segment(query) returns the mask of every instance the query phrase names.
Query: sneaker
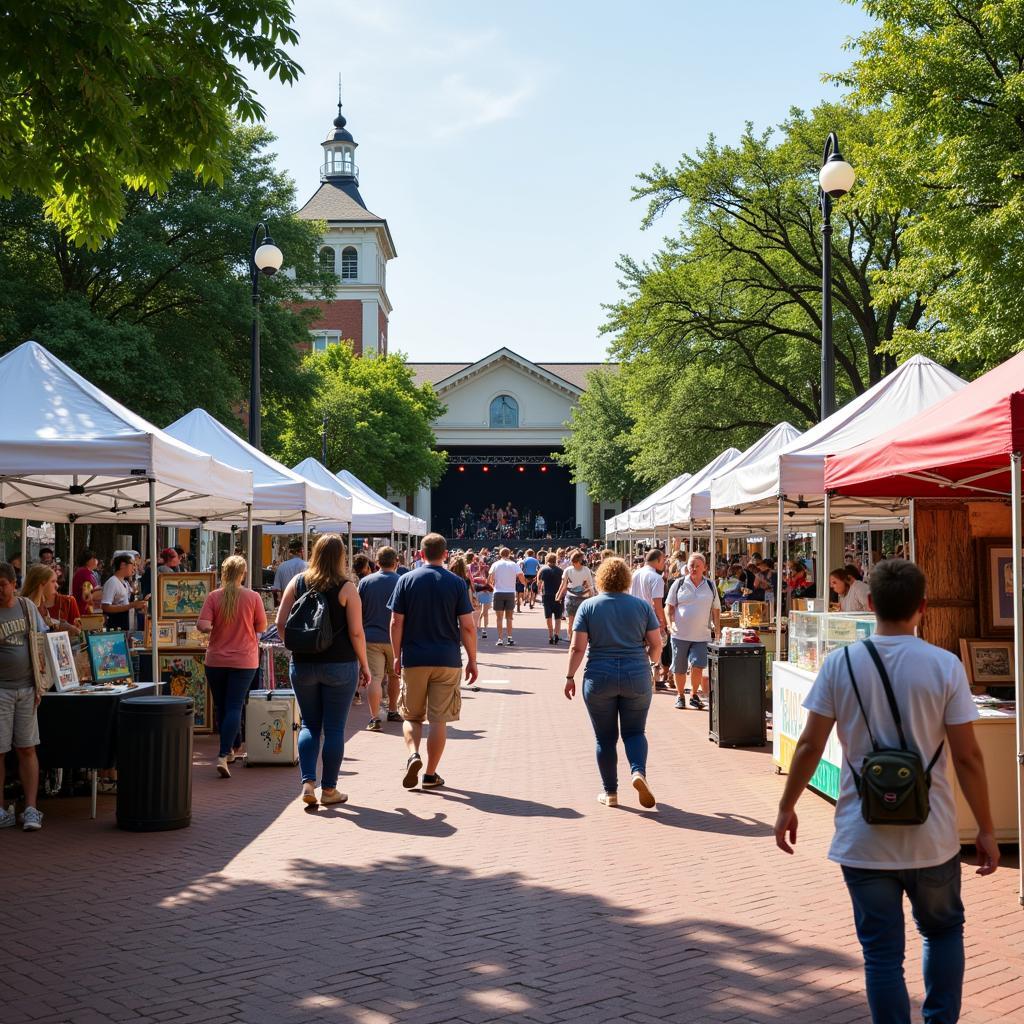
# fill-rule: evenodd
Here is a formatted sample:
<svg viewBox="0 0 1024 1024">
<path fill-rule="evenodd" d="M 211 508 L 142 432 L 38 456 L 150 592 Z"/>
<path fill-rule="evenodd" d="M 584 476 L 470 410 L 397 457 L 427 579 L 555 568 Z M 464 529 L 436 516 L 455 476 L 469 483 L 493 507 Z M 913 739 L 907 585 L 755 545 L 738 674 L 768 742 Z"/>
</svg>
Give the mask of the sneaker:
<svg viewBox="0 0 1024 1024">
<path fill-rule="evenodd" d="M 555 642 L 555 637 L 551 634 L 548 641 L 549 645 L 554 645 L 556 641 Z"/>
<path fill-rule="evenodd" d="M 656 803 L 655 797 L 650 789 L 644 774 L 635 771 L 632 776 L 632 782 L 633 788 L 637 791 L 641 806 L 647 809 L 653 808 Z"/>
<path fill-rule="evenodd" d="M 514 646 L 514 642 L 512 638 L 510 636 L 506 641 L 506 646 Z"/>
<path fill-rule="evenodd" d="M 685 700 L 683 696 L 679 696 L 676 700 L 674 706 L 677 709 L 685 710 L 687 706 Z"/>
<path fill-rule="evenodd" d="M 421 785 L 422 789 L 444 787 L 445 781 L 440 775 L 436 773 L 432 775 L 428 774 L 424 774 Z"/>
<path fill-rule="evenodd" d="M 395 711 L 388 711 L 386 720 L 389 722 L 403 722 L 403 717 L 399 712 Z"/>
<path fill-rule="evenodd" d="M 600 804 L 610 807 L 617 807 L 618 805 L 617 793 L 607 793 L 602 791 L 598 795 L 597 799 Z"/>
<path fill-rule="evenodd" d="M 481 630 L 481 638 L 483 639 L 487 639 L 488 635 L 486 629 L 482 629 L 484 630 Z"/>
<path fill-rule="evenodd" d="M 34 807 L 26 807 L 21 817 L 22 826 L 24 831 L 35 831 L 42 829 L 43 814 Z"/>
<path fill-rule="evenodd" d="M 361 696 L 358 691 L 354 694 L 354 699 L 353 703 L 357 706 L 362 705 L 363 701 Z"/>
<path fill-rule="evenodd" d="M 0 808 L 0 829 L 14 827 L 17 820 L 14 810 L 13 804 L 6 810 Z"/>
<path fill-rule="evenodd" d="M 655 682 L 655 690 L 661 692 L 668 692 L 668 687 L 666 683 L 660 680 Z"/>
<path fill-rule="evenodd" d="M 705 706 L 698 695 L 692 695 L 688 704 L 693 708 L 699 710 L 704 710 Z"/>
<path fill-rule="evenodd" d="M 218 757 L 216 765 L 216 771 L 221 778 L 231 778 L 231 773 L 228 765 L 228 761 L 227 757 Z"/>
<path fill-rule="evenodd" d="M 496 646 L 504 646 L 505 642 L 503 638 L 499 637 L 496 642 Z"/>
<path fill-rule="evenodd" d="M 422 759 L 419 753 L 413 753 L 408 759 L 404 777 L 402 783 L 403 787 L 407 789 L 412 789 L 417 785 L 419 777 L 419 773 L 422 767 Z"/>
<path fill-rule="evenodd" d="M 380 718 L 370 718 L 367 728 L 367 731 L 381 731 L 382 724 Z"/>
</svg>

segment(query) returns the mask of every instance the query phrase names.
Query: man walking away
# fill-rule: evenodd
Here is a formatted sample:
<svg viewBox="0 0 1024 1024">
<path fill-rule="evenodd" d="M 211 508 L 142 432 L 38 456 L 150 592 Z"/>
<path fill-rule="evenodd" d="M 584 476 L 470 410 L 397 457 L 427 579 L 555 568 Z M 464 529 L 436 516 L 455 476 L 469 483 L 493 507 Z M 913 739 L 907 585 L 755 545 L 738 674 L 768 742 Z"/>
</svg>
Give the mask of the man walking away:
<svg viewBox="0 0 1024 1024">
<path fill-rule="evenodd" d="M 526 580 L 517 563 L 511 560 L 511 550 L 504 546 L 500 551 L 500 558 L 491 566 L 488 579 L 493 588 L 493 606 L 496 618 L 498 633 L 497 646 L 513 646 L 512 631 L 512 620 L 516 602 L 516 583 L 525 584 Z"/>
<path fill-rule="evenodd" d="M 274 578 L 272 589 L 276 601 L 280 603 L 281 596 L 292 579 L 301 573 L 305 572 L 308 567 L 304 557 L 304 550 L 301 540 L 295 540 L 289 543 L 289 558 L 278 566 Z"/>
<path fill-rule="evenodd" d="M 368 689 L 368 699 L 370 714 L 369 731 L 380 731 L 383 686 L 386 680 L 388 703 L 387 722 L 401 722 L 402 718 L 397 709 L 399 701 L 399 676 L 394 670 L 394 654 L 391 643 L 390 628 L 391 615 L 389 602 L 400 578 L 396 570 L 398 555 L 392 547 L 384 546 L 377 552 L 378 571 L 363 577 L 358 583 L 358 592 L 362 605 L 362 617 L 371 679 Z"/>
<path fill-rule="evenodd" d="M 863 950 L 868 1004 L 875 1024 L 909 1024 L 912 1015 L 903 970 L 905 940 L 903 896 L 907 894 L 924 947 L 924 1021 L 951 1024 L 959 1019 L 964 967 L 960 850 L 954 798 L 947 772 L 947 750 L 978 828 L 979 876 L 996 870 L 1000 855 L 994 835 L 983 759 L 972 724 L 978 716 L 961 661 L 954 655 L 914 636 L 926 607 L 924 575 L 915 563 L 895 558 L 875 565 L 870 580 L 870 601 L 878 626 L 872 638 L 828 655 L 803 705 L 810 712 L 793 758 L 774 830 L 777 846 L 791 855 L 797 835 L 796 803 L 818 765 L 835 723 L 844 758 L 829 859 L 839 863 L 852 900 L 855 926 Z M 906 766 L 906 750 L 920 758 L 916 814 L 906 813 L 914 797 L 898 802 L 904 822 L 886 824 L 876 823 L 893 813 L 902 779 L 912 779 L 919 768 Z M 883 785 L 867 785 L 870 779 L 882 779 Z"/>
<path fill-rule="evenodd" d="M 36 751 L 39 735 L 36 709 L 40 700 L 36 692 L 31 659 L 31 631 L 46 632 L 47 627 L 34 603 L 16 596 L 16 572 L 10 563 L 0 561 L 0 796 L 3 792 L 6 754 L 14 747 L 17 753 L 20 777 L 25 799 L 25 808 L 21 818 L 24 831 L 35 831 L 41 829 L 43 816 L 36 807 L 39 777 L 39 764 Z M 4 809 L 0 802 L 0 829 L 12 827 L 16 824 L 15 814 Z M 30 626 L 28 616 L 34 616 L 34 624 Z"/>
<path fill-rule="evenodd" d="M 422 782 L 423 789 L 445 785 L 437 771 L 446 741 L 446 723 L 460 718 L 462 668 L 460 642 L 467 652 L 465 678 L 472 687 L 478 678 L 475 627 L 466 582 L 444 567 L 447 554 L 445 538 L 437 534 L 427 534 L 422 543 L 426 564 L 399 578 L 389 603 L 392 614 L 390 634 L 395 658 L 393 670 L 401 675 L 399 710 L 404 720 L 403 733 L 409 755 L 402 782 L 407 790 L 416 787 L 423 763 L 420 752 L 424 719 L 429 721 L 426 770 Z"/>
<path fill-rule="evenodd" d="M 662 550 L 654 548 L 647 552 L 644 566 L 633 575 L 630 590 L 631 595 L 639 598 L 652 607 L 662 632 L 663 645 L 667 638 L 667 627 L 664 608 L 665 586 L 664 572 L 665 566 L 665 556 Z M 651 665 L 652 675 L 656 678 L 660 663 Z"/>
<path fill-rule="evenodd" d="M 526 586 L 526 598 L 531 609 L 534 607 L 537 593 L 537 577 L 541 567 L 534 549 L 528 549 L 522 563 L 522 570 Z"/>
<path fill-rule="evenodd" d="M 666 602 L 667 610 L 671 620 L 672 669 L 678 694 L 675 705 L 676 709 L 686 709 L 684 689 L 687 669 L 689 669 L 691 690 L 690 706 L 698 710 L 705 709 L 700 696 L 705 671 L 708 665 L 708 645 L 711 640 L 711 622 L 717 635 L 720 631 L 721 602 L 717 589 L 705 574 L 706 562 L 702 555 L 693 552 L 688 561 L 686 573 L 672 584 Z"/>
</svg>

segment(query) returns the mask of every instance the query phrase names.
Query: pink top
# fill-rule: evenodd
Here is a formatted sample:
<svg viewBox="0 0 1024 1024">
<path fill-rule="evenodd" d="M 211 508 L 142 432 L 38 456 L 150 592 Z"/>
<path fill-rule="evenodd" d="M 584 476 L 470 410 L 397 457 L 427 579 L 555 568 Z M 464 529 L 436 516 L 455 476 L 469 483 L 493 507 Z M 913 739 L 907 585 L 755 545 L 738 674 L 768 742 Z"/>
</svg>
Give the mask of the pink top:
<svg viewBox="0 0 1024 1024">
<path fill-rule="evenodd" d="M 260 595 L 253 590 L 242 588 L 239 592 L 234 618 L 229 622 L 224 620 L 220 613 L 224 597 L 224 589 L 217 589 L 208 594 L 198 618 L 214 623 L 204 664 L 215 667 L 254 669 L 259 666 L 259 651 L 257 634 L 267 629 L 266 613 Z"/>
</svg>

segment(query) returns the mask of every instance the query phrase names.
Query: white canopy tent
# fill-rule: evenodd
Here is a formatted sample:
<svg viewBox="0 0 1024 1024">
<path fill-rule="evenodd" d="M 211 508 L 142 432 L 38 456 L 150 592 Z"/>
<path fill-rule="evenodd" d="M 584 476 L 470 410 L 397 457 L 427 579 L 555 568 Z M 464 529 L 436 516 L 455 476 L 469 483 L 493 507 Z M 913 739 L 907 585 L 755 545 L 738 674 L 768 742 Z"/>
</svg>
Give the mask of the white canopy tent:
<svg viewBox="0 0 1024 1024">
<path fill-rule="evenodd" d="M 685 473 L 667 482 L 631 507 L 606 521 L 605 537 L 609 539 L 640 529 L 645 525 L 645 515 L 657 502 L 675 491 L 689 480 L 693 474 Z"/>
<path fill-rule="evenodd" d="M 98 389 L 36 342 L 28 341 L 0 358 L 0 379 L 4 384 L 7 404 L 0 425 L 0 507 L 7 516 L 65 522 L 149 522 L 148 557 L 157 564 L 156 523 L 211 518 L 245 509 L 253 502 L 253 474 L 226 464 L 157 428 Z M 158 681 L 155 594 L 151 611 L 154 680 Z"/>
<path fill-rule="evenodd" d="M 336 476 L 354 496 L 361 495 L 370 505 L 375 506 L 378 512 L 391 517 L 390 527 L 376 532 L 394 534 L 406 534 L 410 538 L 423 536 L 428 532 L 425 521 L 411 514 L 401 511 L 398 507 L 376 492 L 348 470 L 341 470 Z"/>
<path fill-rule="evenodd" d="M 196 408 L 167 427 L 167 434 L 211 452 L 224 462 L 251 471 L 254 483 L 251 520 L 250 524 L 278 524 L 294 518 L 296 513 L 300 513 L 305 546 L 309 522 L 326 521 L 347 522 L 351 519 L 352 501 L 333 491 L 317 485 L 258 450 L 200 408 Z M 203 528 L 221 530 L 230 529 L 239 525 L 237 512 L 216 518 L 208 517 L 202 522 Z M 250 578 L 257 560 L 250 555 Z"/>
</svg>

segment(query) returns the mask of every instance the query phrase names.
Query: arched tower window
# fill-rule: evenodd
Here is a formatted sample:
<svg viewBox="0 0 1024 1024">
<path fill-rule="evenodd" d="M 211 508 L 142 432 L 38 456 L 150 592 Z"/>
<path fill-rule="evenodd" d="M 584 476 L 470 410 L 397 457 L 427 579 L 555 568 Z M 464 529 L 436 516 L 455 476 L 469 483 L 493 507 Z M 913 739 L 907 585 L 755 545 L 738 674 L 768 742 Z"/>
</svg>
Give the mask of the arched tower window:
<svg viewBox="0 0 1024 1024">
<path fill-rule="evenodd" d="M 335 250 L 329 246 L 325 246 L 320 249 L 319 255 L 320 265 L 322 270 L 333 274 L 335 273 Z"/>
<path fill-rule="evenodd" d="M 356 280 L 358 277 L 358 254 L 356 249 L 351 246 L 347 246 L 342 250 L 341 265 L 341 276 L 342 280 Z"/>
<path fill-rule="evenodd" d="M 507 429 L 519 427 L 519 407 L 517 401 L 509 395 L 500 395 L 491 401 L 489 413 L 489 423 L 491 428 Z"/>
</svg>

